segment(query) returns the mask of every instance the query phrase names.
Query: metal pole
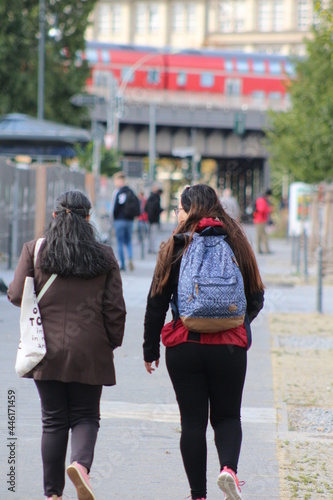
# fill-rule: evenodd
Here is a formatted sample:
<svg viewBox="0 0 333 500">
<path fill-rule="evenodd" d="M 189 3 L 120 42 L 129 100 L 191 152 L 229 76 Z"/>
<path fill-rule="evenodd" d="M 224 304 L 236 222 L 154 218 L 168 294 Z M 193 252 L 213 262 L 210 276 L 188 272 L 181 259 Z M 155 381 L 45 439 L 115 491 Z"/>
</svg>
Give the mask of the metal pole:
<svg viewBox="0 0 333 500">
<path fill-rule="evenodd" d="M 19 192 L 19 179 L 18 170 L 19 169 L 15 168 L 15 173 L 13 189 L 13 207 L 12 230 L 12 258 L 17 258 L 18 238 L 18 214 Z"/>
<path fill-rule="evenodd" d="M 300 259 L 301 247 L 300 249 L 301 243 L 301 238 L 299 234 L 296 238 L 296 245 L 297 243 L 296 252 L 296 266 L 297 272 L 299 275 L 300 271 Z"/>
<path fill-rule="evenodd" d="M 101 148 L 101 139 L 98 128 L 98 124 L 94 121 L 92 124 L 93 146 L 93 160 L 92 171 L 94 175 L 94 203 L 96 206 L 97 198 L 99 194 L 100 176 L 100 168 L 101 154 L 100 156 Z"/>
<path fill-rule="evenodd" d="M 308 241 L 306 229 L 304 228 L 303 234 L 304 248 L 304 271 L 305 281 L 309 280 L 308 279 L 308 260 L 307 243 Z"/>
<path fill-rule="evenodd" d="M 156 106 L 154 102 L 149 103 L 149 180 L 152 184 L 154 180 L 155 169 L 156 153 Z"/>
<path fill-rule="evenodd" d="M 318 313 L 322 313 L 322 259 L 323 251 L 321 245 L 318 249 L 318 271 L 317 292 L 317 311 Z"/>
<path fill-rule="evenodd" d="M 10 222 L 8 226 L 8 264 L 7 268 L 10 269 L 12 268 L 12 223 Z"/>
<path fill-rule="evenodd" d="M 45 67 L 44 63 L 45 61 L 45 0 L 39 0 L 39 31 L 38 54 L 38 102 L 37 117 L 42 120 L 44 117 L 44 89 Z"/>
<path fill-rule="evenodd" d="M 292 266 L 295 265 L 296 260 L 295 255 L 295 235 L 293 234 L 291 238 L 292 244 L 292 249 L 291 247 L 292 252 L 290 253 L 292 253 L 292 257 L 291 262 Z"/>
</svg>

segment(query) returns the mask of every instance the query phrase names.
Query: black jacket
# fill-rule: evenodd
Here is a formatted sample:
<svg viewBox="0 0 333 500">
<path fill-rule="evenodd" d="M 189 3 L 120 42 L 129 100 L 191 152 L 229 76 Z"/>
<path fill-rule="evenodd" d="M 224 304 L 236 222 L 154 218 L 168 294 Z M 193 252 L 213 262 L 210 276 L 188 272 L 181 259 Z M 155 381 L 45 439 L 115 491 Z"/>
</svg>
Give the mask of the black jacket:
<svg viewBox="0 0 333 500">
<path fill-rule="evenodd" d="M 114 220 L 132 220 L 135 218 L 126 216 L 124 212 L 125 212 L 125 205 L 127 194 L 133 191 L 129 188 L 130 187 L 125 186 L 121 188 L 120 188 L 116 195 L 115 200 L 113 211 L 113 216 Z"/>
<path fill-rule="evenodd" d="M 177 259 L 184 247 L 185 242 L 184 235 L 178 234 L 174 236 L 175 244 L 174 261 L 177 260 L 172 266 L 169 279 L 161 294 L 151 297 L 149 291 L 144 323 L 144 342 L 143 346 L 144 354 L 144 360 L 148 362 L 152 362 L 160 358 L 160 341 L 161 331 L 164 325 L 166 316 L 172 296 L 177 293 L 179 274 L 181 259 Z M 250 324 L 255 318 L 263 307 L 264 301 L 264 292 L 258 292 L 247 297 L 247 311 L 245 319 L 245 327 L 247 331 L 248 341 L 248 348 L 251 344 L 251 331 Z M 205 233 L 208 235 L 225 235 L 226 233 L 222 227 L 211 227 L 211 232 Z M 228 235 L 225 240 L 232 249 Z M 173 310 L 173 316 L 175 319 L 175 313 Z"/>
<path fill-rule="evenodd" d="M 152 192 L 148 198 L 144 209 L 148 216 L 148 221 L 151 223 L 159 223 L 160 219 L 160 215 L 163 210 L 161 207 L 160 202 L 160 196 L 156 193 Z"/>
</svg>

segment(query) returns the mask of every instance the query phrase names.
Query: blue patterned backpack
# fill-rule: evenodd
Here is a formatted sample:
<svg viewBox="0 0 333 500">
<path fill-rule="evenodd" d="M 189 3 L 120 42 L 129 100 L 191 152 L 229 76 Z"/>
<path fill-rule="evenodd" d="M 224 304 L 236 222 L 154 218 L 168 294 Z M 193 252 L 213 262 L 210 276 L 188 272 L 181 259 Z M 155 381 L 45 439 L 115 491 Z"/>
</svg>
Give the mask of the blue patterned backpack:
<svg viewBox="0 0 333 500">
<path fill-rule="evenodd" d="M 240 326 L 244 321 L 247 306 L 242 275 L 232 249 L 225 240 L 225 236 L 204 236 L 194 233 L 193 238 L 187 250 L 182 257 L 179 276 L 177 302 L 179 315 L 185 327 L 192 331 L 203 332 L 216 332 Z"/>
</svg>

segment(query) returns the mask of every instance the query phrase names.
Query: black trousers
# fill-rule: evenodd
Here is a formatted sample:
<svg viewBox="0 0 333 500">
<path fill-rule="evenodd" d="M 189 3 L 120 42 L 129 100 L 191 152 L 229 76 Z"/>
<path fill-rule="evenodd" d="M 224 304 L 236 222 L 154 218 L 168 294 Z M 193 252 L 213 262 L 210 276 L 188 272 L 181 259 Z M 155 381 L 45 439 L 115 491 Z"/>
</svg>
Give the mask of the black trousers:
<svg viewBox="0 0 333 500">
<path fill-rule="evenodd" d="M 205 345 L 197 343 L 188 342 L 166 349 L 166 364 L 176 394 L 181 416 L 181 433 L 180 448 L 193 499 L 206 498 L 207 489 L 206 478 L 207 455 L 206 431 L 210 412 L 210 421 L 214 431 L 215 441 L 220 463 L 220 471 L 225 465 L 237 472 L 237 468 L 240 452 L 242 437 L 240 414 L 242 395 L 246 372 L 247 356 L 246 349 L 237 346 L 225 345 Z"/>
<path fill-rule="evenodd" d="M 44 495 L 49 496 L 56 495 L 61 497 L 65 483 L 65 462 L 67 449 L 69 430 L 72 429 L 71 440 L 71 462 L 76 461 L 90 470 L 92 464 L 100 417 L 100 400 L 103 386 L 90 385 L 77 383 L 65 383 L 57 381 L 35 381 L 41 399 L 42 419 L 43 430 L 41 447 L 43 464 L 44 480 Z"/>
</svg>

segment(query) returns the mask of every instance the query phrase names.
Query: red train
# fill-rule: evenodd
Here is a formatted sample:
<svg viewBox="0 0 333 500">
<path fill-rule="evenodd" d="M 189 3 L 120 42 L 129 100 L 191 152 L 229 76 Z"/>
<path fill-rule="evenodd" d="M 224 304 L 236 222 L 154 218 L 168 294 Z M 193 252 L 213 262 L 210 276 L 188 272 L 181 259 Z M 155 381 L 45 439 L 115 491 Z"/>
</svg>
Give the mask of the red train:
<svg viewBox="0 0 333 500">
<path fill-rule="evenodd" d="M 111 72 L 123 89 L 142 89 L 160 91 L 167 91 L 176 95 L 189 93 L 199 96 L 208 94 L 213 98 L 218 99 L 241 98 L 247 102 L 280 102 L 285 104 L 288 100 L 288 90 L 286 85 L 294 73 L 293 63 L 286 56 L 210 50 L 182 50 L 175 52 L 171 50 L 148 47 L 110 44 L 94 42 L 87 42 L 85 51 L 81 56 L 90 62 L 91 70 L 91 76 L 87 82 L 87 91 L 98 94 L 110 85 L 110 80 L 108 76 Z"/>
</svg>

